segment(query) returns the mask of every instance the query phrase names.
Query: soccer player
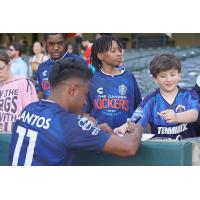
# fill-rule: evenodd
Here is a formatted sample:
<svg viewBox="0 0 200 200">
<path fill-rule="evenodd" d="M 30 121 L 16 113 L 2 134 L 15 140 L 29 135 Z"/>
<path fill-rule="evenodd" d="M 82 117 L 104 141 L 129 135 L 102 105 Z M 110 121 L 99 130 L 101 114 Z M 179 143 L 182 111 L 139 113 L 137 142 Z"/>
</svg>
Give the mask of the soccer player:
<svg viewBox="0 0 200 200">
<path fill-rule="evenodd" d="M 110 153 L 121 156 L 127 156 L 135 154 L 139 146 L 143 130 L 140 126 L 136 126 L 129 133 L 123 137 L 104 131 L 98 127 L 87 118 L 79 114 L 83 105 L 86 101 L 88 90 L 88 84 L 91 74 L 87 67 L 87 65 L 74 58 L 66 58 L 55 63 L 52 70 L 49 78 L 51 89 L 51 94 L 47 100 L 41 100 L 26 107 L 21 113 L 14 126 L 13 131 L 10 148 L 10 152 L 9 156 L 11 165 L 73 165 L 75 157 L 75 150 L 79 149 L 84 150 Z"/>
<path fill-rule="evenodd" d="M 119 66 L 122 62 L 122 45 L 116 37 L 112 36 L 103 36 L 94 41 L 92 48 L 91 61 L 92 59 L 92 65 L 96 67 L 97 72 L 94 75 L 90 83 L 89 91 L 88 100 L 86 107 L 84 108 L 84 112 L 89 113 L 97 120 L 97 123 L 106 123 L 113 129 L 120 126 L 125 123 L 127 118 L 130 118 L 132 114 L 137 107 L 141 101 L 141 96 L 138 85 L 133 74 L 129 72 L 123 67 Z"/>
<path fill-rule="evenodd" d="M 152 134 L 155 134 L 155 137 L 165 137 L 174 139 L 181 136 L 182 138 L 195 137 L 196 133 L 193 126 L 191 122 L 195 122 L 197 119 L 199 110 L 198 99 L 197 93 L 193 90 L 185 89 L 179 87 L 178 83 L 180 79 L 181 65 L 180 61 L 174 55 L 170 54 L 162 54 L 157 56 L 151 61 L 150 66 L 150 71 L 156 83 L 159 85 L 159 89 L 157 89 L 151 94 L 145 97 L 131 117 L 131 121 L 134 122 L 139 118 L 141 118 L 138 123 L 144 128 L 149 124 L 150 125 Z M 120 133 L 125 133 L 128 129 L 128 122 L 120 127 L 114 130 L 115 132 Z"/>
<path fill-rule="evenodd" d="M 42 98 L 46 99 L 50 94 L 49 76 L 50 73 L 52 69 L 52 65 L 56 62 L 64 58 L 72 57 L 75 58 L 80 59 L 81 62 L 85 62 L 81 57 L 76 55 L 67 53 L 66 48 L 66 34 L 64 33 L 46 33 L 44 36 L 46 43 L 47 51 L 50 57 L 48 60 L 40 64 L 37 72 L 38 84 L 38 95 L 39 99 L 43 99 Z"/>
</svg>

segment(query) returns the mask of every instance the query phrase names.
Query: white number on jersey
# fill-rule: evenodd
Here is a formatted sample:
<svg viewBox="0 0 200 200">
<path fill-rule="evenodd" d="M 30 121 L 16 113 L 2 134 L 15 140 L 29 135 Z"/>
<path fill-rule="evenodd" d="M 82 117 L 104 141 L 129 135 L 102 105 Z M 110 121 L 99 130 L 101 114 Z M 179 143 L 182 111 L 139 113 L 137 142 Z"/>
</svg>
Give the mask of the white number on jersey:
<svg viewBox="0 0 200 200">
<path fill-rule="evenodd" d="M 32 162 L 34 151 L 36 141 L 38 133 L 39 132 L 34 131 L 30 129 L 27 130 L 27 129 L 21 126 L 18 126 L 16 131 L 19 135 L 15 149 L 13 157 L 13 160 L 12 165 L 17 165 L 18 163 L 19 156 L 20 152 L 23 142 L 23 141 L 26 135 L 29 139 L 29 142 L 26 155 L 25 161 L 24 165 L 26 166 L 30 166 Z"/>
</svg>

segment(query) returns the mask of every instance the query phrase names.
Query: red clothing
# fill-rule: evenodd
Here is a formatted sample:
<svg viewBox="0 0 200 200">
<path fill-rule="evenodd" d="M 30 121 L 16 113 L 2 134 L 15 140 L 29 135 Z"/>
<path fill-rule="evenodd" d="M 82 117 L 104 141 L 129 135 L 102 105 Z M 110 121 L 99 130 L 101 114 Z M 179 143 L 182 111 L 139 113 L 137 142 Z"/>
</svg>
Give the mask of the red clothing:
<svg viewBox="0 0 200 200">
<path fill-rule="evenodd" d="M 84 57 L 88 65 L 91 64 L 90 56 L 91 54 L 92 45 L 89 47 L 88 47 L 84 53 Z"/>
</svg>

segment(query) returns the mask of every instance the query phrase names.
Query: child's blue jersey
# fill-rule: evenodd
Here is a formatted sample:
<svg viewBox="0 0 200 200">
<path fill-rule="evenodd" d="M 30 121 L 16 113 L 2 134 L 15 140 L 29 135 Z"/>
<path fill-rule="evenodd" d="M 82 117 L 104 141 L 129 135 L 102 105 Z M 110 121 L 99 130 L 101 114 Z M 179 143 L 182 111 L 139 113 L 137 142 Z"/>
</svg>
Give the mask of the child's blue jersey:
<svg viewBox="0 0 200 200">
<path fill-rule="evenodd" d="M 49 59 L 46 61 L 40 64 L 37 72 L 38 84 L 38 91 L 43 91 L 45 95 L 45 99 L 47 99 L 50 94 L 50 91 L 49 76 L 52 69 L 53 64 L 59 60 L 70 57 L 75 58 L 79 60 L 86 65 L 87 65 L 86 63 L 81 57 L 74 54 L 65 53 L 63 57 L 55 61 Z"/>
<path fill-rule="evenodd" d="M 10 165 L 46 165 L 73 165 L 75 160 L 75 150 L 79 149 L 98 152 L 102 151 L 105 144 L 111 134 L 102 131 L 86 118 L 85 117 L 67 112 L 64 109 L 54 102 L 45 100 L 43 100 L 30 104 L 22 111 L 13 128 L 9 155 Z"/>
<path fill-rule="evenodd" d="M 141 95 L 136 81 L 133 74 L 129 72 L 123 68 L 118 69 L 121 70 L 121 74 L 113 76 L 106 74 L 101 71 L 96 72 L 93 77 L 90 83 L 89 91 L 88 100 L 87 104 L 83 111 L 89 113 L 96 119 L 98 124 L 102 123 L 106 123 L 113 129 L 120 126 L 126 122 L 127 118 L 130 118 L 132 114 L 137 107 L 141 101 Z"/>
<path fill-rule="evenodd" d="M 186 111 L 190 109 L 194 109 L 198 111 L 199 113 L 198 97 L 195 91 L 192 90 L 179 88 L 178 94 L 177 95 L 174 101 L 171 105 L 164 99 L 160 93 L 160 90 L 158 89 L 154 92 L 146 97 L 145 98 L 140 104 L 136 110 L 131 117 L 132 121 L 136 121 L 140 116 L 141 118 L 138 123 L 144 128 L 149 124 L 151 128 L 151 133 L 156 135 L 154 136 L 156 137 L 166 137 L 174 139 L 179 135 L 183 136 L 181 138 L 195 137 L 196 135 L 194 128 L 191 123 L 167 123 L 158 113 L 167 109 L 173 109 L 175 113 Z"/>
</svg>

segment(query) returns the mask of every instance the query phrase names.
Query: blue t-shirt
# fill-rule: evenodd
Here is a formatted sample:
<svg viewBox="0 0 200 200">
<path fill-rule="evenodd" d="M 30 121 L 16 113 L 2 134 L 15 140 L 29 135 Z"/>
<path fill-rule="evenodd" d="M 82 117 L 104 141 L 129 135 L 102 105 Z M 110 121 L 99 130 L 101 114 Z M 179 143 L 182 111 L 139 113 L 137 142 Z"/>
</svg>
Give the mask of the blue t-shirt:
<svg viewBox="0 0 200 200">
<path fill-rule="evenodd" d="M 113 129 L 120 126 L 126 122 L 127 118 L 130 118 L 132 114 L 137 107 L 141 101 L 141 96 L 138 85 L 134 77 L 134 75 L 123 68 L 119 67 L 118 70 L 122 70 L 120 74 L 113 76 L 103 73 L 101 70 L 95 73 L 91 81 L 90 82 L 88 98 L 87 104 L 83 110 L 85 112 L 89 113 L 96 119 L 98 124 L 102 123 L 106 123 Z"/>
<path fill-rule="evenodd" d="M 79 56 L 74 54 L 70 54 L 66 52 L 63 56 L 63 57 L 55 61 L 54 61 L 50 59 L 40 64 L 37 72 L 38 84 L 38 91 L 43 91 L 45 95 L 45 99 L 47 99 L 50 94 L 50 86 L 48 78 L 49 78 L 50 73 L 52 69 L 53 64 L 59 60 L 70 57 L 75 58 L 79 60 L 87 66 L 86 62 Z"/>
<path fill-rule="evenodd" d="M 66 111 L 64 109 L 54 102 L 46 100 L 43 100 L 30 104 L 22 111 L 13 128 L 9 155 L 10 165 L 34 165 L 38 166 L 43 165 L 47 166 L 60 165 L 73 165 L 75 160 L 76 155 L 75 150 L 79 149 L 98 152 L 102 151 L 105 144 L 111 134 L 102 131 L 86 118 Z"/>
<path fill-rule="evenodd" d="M 158 89 L 154 92 L 146 97 L 145 98 L 140 104 L 136 110 L 131 117 L 132 121 L 136 121 L 140 116 L 141 118 L 138 123 L 144 128 L 149 124 L 151 128 L 151 133 L 156 135 L 154 136 L 156 137 L 166 137 L 174 139 L 179 135 L 183 136 L 181 138 L 195 137 L 196 135 L 194 128 L 191 123 L 167 123 L 158 113 L 167 109 L 173 109 L 175 113 L 186 111 L 190 109 L 194 109 L 198 111 L 199 113 L 198 97 L 195 91 L 187 89 L 179 88 L 179 90 L 173 103 L 170 105 L 162 96 L 159 89 Z"/>
</svg>

